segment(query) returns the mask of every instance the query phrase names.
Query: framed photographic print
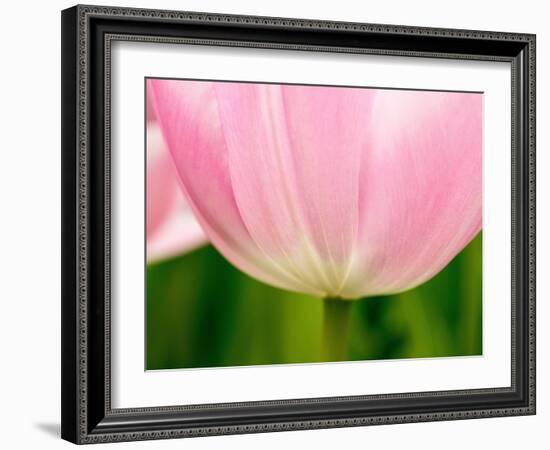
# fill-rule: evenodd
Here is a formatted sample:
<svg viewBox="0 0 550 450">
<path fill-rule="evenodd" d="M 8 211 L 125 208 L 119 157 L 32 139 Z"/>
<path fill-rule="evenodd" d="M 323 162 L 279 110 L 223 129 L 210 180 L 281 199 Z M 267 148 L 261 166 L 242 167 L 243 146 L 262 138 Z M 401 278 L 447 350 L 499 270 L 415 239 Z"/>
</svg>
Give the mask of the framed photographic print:
<svg viewBox="0 0 550 450">
<path fill-rule="evenodd" d="M 62 235 L 62 437 L 76 443 L 88 443 L 535 414 L 535 35 L 89 6 L 76 6 L 62 12 Z"/>
</svg>

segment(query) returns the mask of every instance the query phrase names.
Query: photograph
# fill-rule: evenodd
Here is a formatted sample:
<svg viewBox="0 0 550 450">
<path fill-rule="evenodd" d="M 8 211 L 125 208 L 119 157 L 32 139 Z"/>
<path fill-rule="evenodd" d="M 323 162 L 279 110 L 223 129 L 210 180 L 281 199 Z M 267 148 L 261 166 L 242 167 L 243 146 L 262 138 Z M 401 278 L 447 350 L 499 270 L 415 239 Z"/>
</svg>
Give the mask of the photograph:
<svg viewBox="0 0 550 450">
<path fill-rule="evenodd" d="M 144 82 L 146 175 L 146 370 L 318 363 L 417 358 L 474 357 L 483 355 L 482 228 L 483 92 L 395 89 L 360 86 L 337 86 L 155 78 L 150 76 Z"/>
</svg>

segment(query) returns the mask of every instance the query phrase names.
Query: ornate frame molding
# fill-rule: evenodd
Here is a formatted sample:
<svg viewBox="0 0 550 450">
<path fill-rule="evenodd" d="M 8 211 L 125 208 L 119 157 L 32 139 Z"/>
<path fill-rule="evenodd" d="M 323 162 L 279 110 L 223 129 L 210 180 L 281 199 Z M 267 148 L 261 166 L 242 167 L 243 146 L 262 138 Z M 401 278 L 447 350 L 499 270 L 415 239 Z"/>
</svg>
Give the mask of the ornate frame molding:
<svg viewBox="0 0 550 450">
<path fill-rule="evenodd" d="M 63 365 L 62 434 L 64 438 L 77 443 L 90 443 L 322 428 L 535 414 L 535 51 L 535 35 L 524 34 L 279 18 L 91 6 L 77 6 L 63 12 L 63 254 Z M 337 397 L 304 400 L 112 410 L 110 400 L 110 84 L 111 43 L 116 40 L 233 46 L 443 58 L 506 61 L 512 64 L 512 116 L 513 178 L 512 243 L 513 301 L 512 386 L 508 388 L 349 397 Z M 469 400 L 507 394 L 511 399 L 502 406 L 440 409 L 386 414 L 344 414 L 340 417 L 322 417 L 315 419 L 305 414 L 287 420 L 224 424 L 214 421 L 209 425 L 195 425 L 182 419 L 174 426 L 168 425 L 168 419 L 181 416 L 192 409 L 207 413 L 210 409 L 249 407 L 288 409 L 309 404 L 322 405 L 360 400 L 366 402 L 397 399 L 414 406 L 414 400 L 442 397 L 464 397 Z M 157 22 L 173 27 L 191 25 L 207 28 L 228 26 L 237 26 L 247 31 L 252 40 L 203 37 L 171 37 L 93 29 L 98 19 L 125 24 L 132 21 L 146 27 L 148 23 Z M 344 38 L 351 33 L 367 38 L 374 35 L 378 46 L 345 46 L 314 42 L 270 42 L 254 35 L 258 30 L 266 30 L 284 40 L 283 35 L 318 30 Z M 103 309 L 102 324 L 92 319 L 93 280 L 101 271 L 103 275 L 102 305 L 93 304 Z M 98 134 L 91 112 L 97 94 L 97 75 L 104 71 L 102 104 L 104 121 Z M 390 37 L 396 42 L 413 38 L 409 48 L 379 48 Z M 95 151 L 100 141 L 103 147 L 100 169 L 91 164 L 93 139 Z M 90 351 L 103 344 L 104 365 L 99 370 L 97 359 L 91 359 Z M 444 52 L 437 48 L 442 39 L 456 43 L 457 52 Z M 483 43 L 499 43 L 493 53 L 471 52 Z M 411 48 L 420 36 L 433 43 L 420 50 Z M 90 397 L 102 385 L 102 405 L 91 402 Z M 100 39 L 103 50 L 99 50 L 93 39 Z M 104 246 L 98 256 L 94 253 L 97 245 Z M 94 238 L 101 227 L 102 239 Z M 103 372 L 104 380 L 95 380 Z"/>
</svg>

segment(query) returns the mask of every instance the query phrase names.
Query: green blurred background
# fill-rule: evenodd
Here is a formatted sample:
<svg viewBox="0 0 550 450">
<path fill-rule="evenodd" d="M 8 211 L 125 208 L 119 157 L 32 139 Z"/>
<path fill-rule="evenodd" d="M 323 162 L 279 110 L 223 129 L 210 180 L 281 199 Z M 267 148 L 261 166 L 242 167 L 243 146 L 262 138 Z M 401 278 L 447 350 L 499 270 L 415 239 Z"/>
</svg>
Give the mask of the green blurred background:
<svg viewBox="0 0 550 450">
<path fill-rule="evenodd" d="M 212 246 L 208 245 L 182 256 L 147 266 L 146 369 L 190 368 L 253 365 L 320 362 L 323 315 L 323 302 L 318 298 L 277 289 L 252 279 L 232 266 Z M 352 303 L 347 351 L 348 360 L 360 360 L 479 355 L 482 351 L 482 238 L 480 233 L 446 268 L 430 281 L 414 289 L 401 294 L 360 299 Z"/>
</svg>

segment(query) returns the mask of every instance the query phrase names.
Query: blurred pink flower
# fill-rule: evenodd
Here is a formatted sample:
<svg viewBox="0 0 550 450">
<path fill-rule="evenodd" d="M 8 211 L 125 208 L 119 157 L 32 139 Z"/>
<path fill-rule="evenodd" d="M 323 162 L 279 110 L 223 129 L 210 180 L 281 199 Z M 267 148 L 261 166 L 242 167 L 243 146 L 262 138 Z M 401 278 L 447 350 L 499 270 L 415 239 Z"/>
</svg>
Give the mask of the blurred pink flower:
<svg viewBox="0 0 550 450">
<path fill-rule="evenodd" d="M 482 180 L 482 98 L 480 94 L 237 83 L 154 80 L 152 84 L 158 118 L 190 205 L 213 245 L 232 263 L 250 276 L 277 287 L 327 297 L 354 298 L 400 292 L 424 283 L 445 267 L 481 230 Z"/>
<path fill-rule="evenodd" d="M 190 210 L 178 185 L 177 175 L 170 155 L 166 148 L 160 129 L 154 118 L 154 114 L 148 101 L 147 144 L 147 219 L 146 223 L 147 235 L 147 261 L 151 262 L 175 256 L 189 251 L 205 243 L 207 238 Z"/>
</svg>

